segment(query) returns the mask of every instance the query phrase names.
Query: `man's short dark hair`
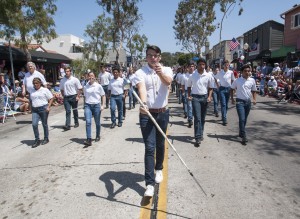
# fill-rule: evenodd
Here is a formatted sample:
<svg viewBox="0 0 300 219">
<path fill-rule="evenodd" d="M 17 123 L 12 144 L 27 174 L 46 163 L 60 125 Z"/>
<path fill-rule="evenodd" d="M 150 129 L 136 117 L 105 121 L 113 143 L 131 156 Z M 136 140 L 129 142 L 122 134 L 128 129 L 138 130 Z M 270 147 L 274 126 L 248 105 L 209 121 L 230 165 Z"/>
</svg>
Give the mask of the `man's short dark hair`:
<svg viewBox="0 0 300 219">
<path fill-rule="evenodd" d="M 149 49 L 150 49 L 155 51 L 156 53 L 161 54 L 161 50 L 158 46 L 152 45 L 147 45 L 146 50 L 146 54 Z"/>
<path fill-rule="evenodd" d="M 241 67 L 241 71 L 242 71 L 247 68 L 251 69 L 251 66 L 247 64 L 246 64 Z"/>
<path fill-rule="evenodd" d="M 197 66 L 200 62 L 205 63 L 205 67 L 206 65 L 206 60 L 203 58 L 199 58 L 198 62 L 197 60 Z"/>
<path fill-rule="evenodd" d="M 112 71 L 116 71 L 115 70 L 119 72 L 120 72 L 120 67 L 118 66 L 114 66 L 112 70 Z"/>
</svg>

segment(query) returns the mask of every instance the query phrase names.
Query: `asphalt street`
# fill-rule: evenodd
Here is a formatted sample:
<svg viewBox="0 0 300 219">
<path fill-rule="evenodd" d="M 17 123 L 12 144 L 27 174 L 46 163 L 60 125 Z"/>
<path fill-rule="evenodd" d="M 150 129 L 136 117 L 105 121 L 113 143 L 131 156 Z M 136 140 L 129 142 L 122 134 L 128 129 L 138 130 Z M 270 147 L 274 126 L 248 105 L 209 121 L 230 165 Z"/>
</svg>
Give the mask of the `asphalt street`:
<svg viewBox="0 0 300 219">
<path fill-rule="evenodd" d="M 193 145 L 193 128 L 188 128 L 187 120 L 183 118 L 182 106 L 177 103 L 175 95 L 171 93 L 169 102 L 170 114 L 170 122 L 167 135 L 195 178 L 191 176 L 187 168 L 181 162 L 172 148 L 166 144 L 166 157 L 164 165 L 164 181 L 156 188 L 157 195 L 150 200 L 142 198 L 145 189 L 144 178 L 144 146 L 139 126 L 138 115 L 138 105 L 134 110 L 128 110 L 123 126 L 110 129 L 110 112 L 106 108 L 101 114 L 101 140 L 90 147 L 84 149 L 85 131 L 85 124 L 83 117 L 82 101 L 79 107 L 80 126 L 64 132 L 65 111 L 62 106 L 52 108 L 49 118 L 50 143 L 33 149 L 30 145 L 35 141 L 31 124 L 31 115 L 21 115 L 16 117 L 16 121 L 10 116 L 6 123 L 0 125 L 0 218 L 109 218 L 250 218 L 300 218 L 300 105 L 277 103 L 274 98 L 258 97 L 258 104 L 251 110 L 248 120 L 247 129 L 249 141 L 247 145 L 242 145 L 238 136 L 238 121 L 235 105 L 230 105 L 227 126 L 222 126 L 221 120 L 212 114 L 213 106 L 209 105 L 208 114 L 206 118 L 204 140 L 198 148 Z M 94 123 L 91 131 L 95 135 Z M 38 126 L 42 137 L 42 126 Z"/>
</svg>

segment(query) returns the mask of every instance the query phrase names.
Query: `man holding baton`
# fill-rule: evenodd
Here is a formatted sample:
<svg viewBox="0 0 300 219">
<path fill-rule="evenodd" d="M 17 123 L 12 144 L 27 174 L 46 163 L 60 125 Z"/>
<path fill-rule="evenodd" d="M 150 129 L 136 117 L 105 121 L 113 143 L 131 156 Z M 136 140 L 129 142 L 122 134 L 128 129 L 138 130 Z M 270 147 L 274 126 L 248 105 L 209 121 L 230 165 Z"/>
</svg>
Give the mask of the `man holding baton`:
<svg viewBox="0 0 300 219">
<path fill-rule="evenodd" d="M 153 122 L 147 114 L 147 111 L 149 111 L 163 132 L 166 133 L 169 120 L 169 111 L 167 107 L 168 102 L 169 86 L 172 82 L 172 69 L 168 67 L 163 67 L 159 62 L 161 59 L 161 51 L 159 47 L 152 45 L 148 45 L 146 49 L 146 59 L 148 64 L 138 70 L 132 82 L 133 86 L 136 86 L 139 92 L 140 98 L 143 103 L 140 109 L 140 124 L 143 138 L 145 145 L 145 180 L 147 188 L 144 195 L 150 197 L 154 196 L 154 187 L 155 183 L 160 183 L 163 179 L 162 169 L 163 169 L 164 154 L 165 150 L 164 145 L 165 138 L 158 130 Z M 156 156 L 153 155 L 156 151 Z M 156 157 L 156 163 L 154 158 L 154 157 Z"/>
</svg>

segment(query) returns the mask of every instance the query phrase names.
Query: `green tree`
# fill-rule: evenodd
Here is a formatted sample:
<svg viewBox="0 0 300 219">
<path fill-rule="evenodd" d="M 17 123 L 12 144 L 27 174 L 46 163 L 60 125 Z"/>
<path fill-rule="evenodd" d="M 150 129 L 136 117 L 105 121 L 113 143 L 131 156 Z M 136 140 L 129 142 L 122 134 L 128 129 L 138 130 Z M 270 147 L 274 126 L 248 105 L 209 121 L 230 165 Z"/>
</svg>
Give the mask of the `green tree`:
<svg viewBox="0 0 300 219">
<path fill-rule="evenodd" d="M 215 19 L 215 13 L 213 9 L 215 5 L 215 1 L 211 0 L 183 0 L 178 4 L 178 8 L 176 12 L 175 19 L 173 28 L 175 31 L 175 37 L 178 41 L 178 44 L 181 44 L 184 50 L 201 55 L 201 49 L 205 44 L 207 37 L 211 35 L 215 29 L 215 25 L 212 24 Z"/>
<path fill-rule="evenodd" d="M 23 50 L 26 55 L 27 61 L 31 61 L 31 56 L 28 49 L 28 45 L 34 38 L 39 44 L 44 40 L 48 42 L 52 39 L 56 37 L 56 33 L 54 28 L 55 24 L 53 17 L 57 9 L 56 5 L 54 4 L 55 0 L 1 0 L 1 11 L 0 20 L 3 22 L 0 26 L 0 36 L 3 37 L 3 36 L 7 39 L 15 41 L 16 45 L 20 46 Z M 14 38 L 16 33 L 20 34 L 20 38 Z"/>
<path fill-rule="evenodd" d="M 195 55 L 196 54 L 188 53 L 182 53 L 184 54 L 180 54 L 177 60 L 178 64 L 181 66 L 183 66 L 189 64 L 192 60 L 192 59 Z"/>
<path fill-rule="evenodd" d="M 108 52 L 109 43 L 113 40 L 112 39 L 110 32 L 112 25 L 112 19 L 107 17 L 103 14 L 99 16 L 93 22 L 93 24 L 87 26 L 86 30 L 84 35 L 90 38 L 92 40 L 90 41 L 85 46 L 85 54 L 89 54 L 92 53 L 96 55 L 97 59 L 97 61 L 103 62 L 104 58 L 107 56 Z"/>
<path fill-rule="evenodd" d="M 139 59 L 142 59 L 142 56 L 148 40 L 146 36 L 144 35 L 145 34 L 141 35 L 137 33 L 133 33 L 131 37 L 129 34 L 128 38 L 128 42 L 127 40 L 126 46 L 128 49 L 127 51 L 128 53 L 129 51 L 132 61 L 134 56 Z"/>
<path fill-rule="evenodd" d="M 97 0 L 97 3 L 105 9 L 107 13 L 111 15 L 112 17 L 113 22 L 114 26 L 111 28 L 112 32 L 112 40 L 113 48 L 116 52 L 116 62 L 119 63 L 119 57 L 120 51 L 123 47 L 123 45 L 126 39 L 126 31 L 127 31 L 135 27 L 135 25 L 142 17 L 139 13 L 138 15 L 138 10 L 137 3 L 141 0 L 125 0 L 127 1 L 121 0 Z"/>
</svg>

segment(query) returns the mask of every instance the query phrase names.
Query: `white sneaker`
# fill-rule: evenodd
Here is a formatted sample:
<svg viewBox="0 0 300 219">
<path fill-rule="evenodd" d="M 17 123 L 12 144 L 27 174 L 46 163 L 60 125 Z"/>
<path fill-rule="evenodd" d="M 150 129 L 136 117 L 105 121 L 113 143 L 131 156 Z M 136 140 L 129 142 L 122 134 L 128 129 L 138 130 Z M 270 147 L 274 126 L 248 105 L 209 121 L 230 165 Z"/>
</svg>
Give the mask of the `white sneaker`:
<svg viewBox="0 0 300 219">
<path fill-rule="evenodd" d="M 161 183 L 163 180 L 163 175 L 162 170 L 156 170 L 155 182 L 157 183 Z"/>
<path fill-rule="evenodd" d="M 154 193 L 154 186 L 152 185 L 148 185 L 146 190 L 144 194 L 144 196 L 153 197 Z"/>
</svg>

